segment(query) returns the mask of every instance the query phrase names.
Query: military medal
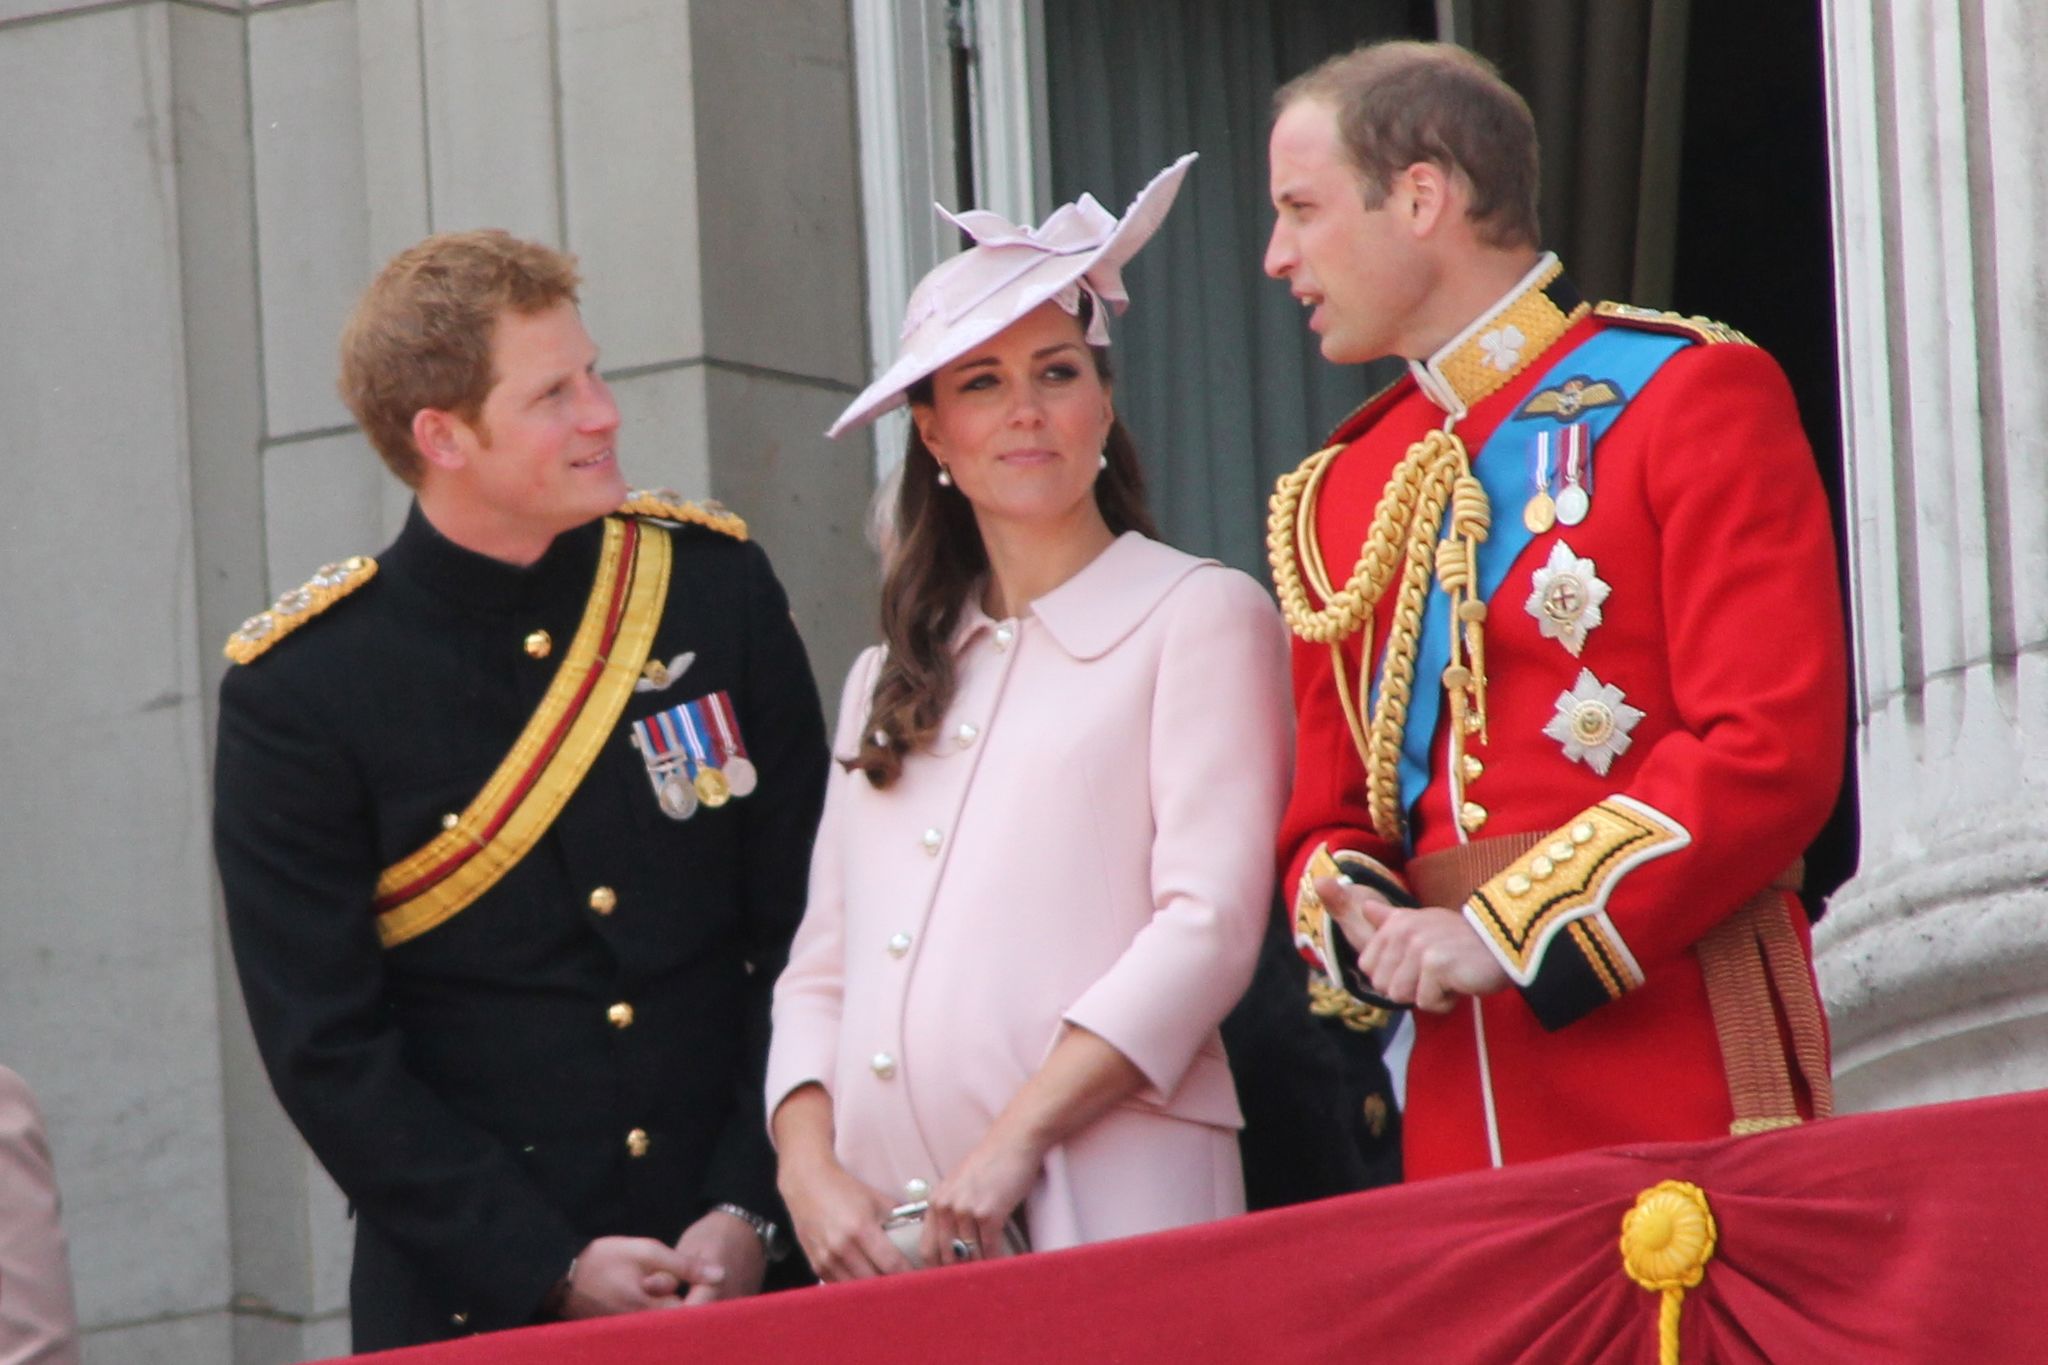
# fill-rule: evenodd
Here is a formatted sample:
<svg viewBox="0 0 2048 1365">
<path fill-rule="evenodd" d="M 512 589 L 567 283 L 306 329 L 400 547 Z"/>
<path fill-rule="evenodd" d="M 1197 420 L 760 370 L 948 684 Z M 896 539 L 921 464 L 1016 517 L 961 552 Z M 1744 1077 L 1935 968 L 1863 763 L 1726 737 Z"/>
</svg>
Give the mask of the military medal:
<svg viewBox="0 0 2048 1365">
<path fill-rule="evenodd" d="M 1606 776 L 1615 759 L 1632 746 L 1632 731 L 1647 713 L 1624 702 L 1625 693 L 1617 687 L 1602 683 L 1588 670 L 1582 669 L 1573 688 L 1557 695 L 1554 716 L 1542 727 L 1545 734 L 1562 745 L 1566 759 L 1584 763 L 1599 775 Z"/>
<path fill-rule="evenodd" d="M 733 796 L 742 798 L 751 794 L 759 784 L 756 766 L 748 759 L 730 696 L 721 690 L 704 699 L 721 753 L 721 769 Z"/>
<path fill-rule="evenodd" d="M 1580 423 L 1562 429 L 1561 472 L 1564 486 L 1556 498 L 1555 512 L 1558 523 L 1569 527 L 1576 526 L 1583 522 L 1589 512 L 1592 480 L 1592 449 L 1589 429 Z"/>
<path fill-rule="evenodd" d="M 664 715 L 673 715 L 681 726 L 693 786 L 698 797 L 705 806 L 715 809 L 727 803 L 731 797 L 731 790 L 726 778 L 719 769 L 713 751 L 709 730 L 700 711 L 703 700 L 684 703 Z"/>
<path fill-rule="evenodd" d="M 1551 479 L 1551 433 L 1547 430 L 1540 430 L 1535 434 L 1533 479 L 1534 493 L 1525 506 L 1523 513 L 1524 524 L 1531 533 L 1539 535 L 1551 530 L 1556 520 L 1556 508 L 1549 490 Z"/>
<path fill-rule="evenodd" d="M 1558 640 L 1575 659 L 1582 652 L 1588 633 L 1604 622 L 1602 606 L 1612 588 L 1598 577 L 1592 560 L 1578 556 L 1563 540 L 1554 543 L 1547 563 L 1535 571 L 1525 609 L 1538 623 L 1543 638 Z"/>
<path fill-rule="evenodd" d="M 642 756 L 658 806 L 669 818 L 680 821 L 689 819 L 697 810 L 701 799 L 690 779 L 688 759 L 673 724 L 673 712 L 665 712 L 631 722 L 628 737 Z"/>
</svg>

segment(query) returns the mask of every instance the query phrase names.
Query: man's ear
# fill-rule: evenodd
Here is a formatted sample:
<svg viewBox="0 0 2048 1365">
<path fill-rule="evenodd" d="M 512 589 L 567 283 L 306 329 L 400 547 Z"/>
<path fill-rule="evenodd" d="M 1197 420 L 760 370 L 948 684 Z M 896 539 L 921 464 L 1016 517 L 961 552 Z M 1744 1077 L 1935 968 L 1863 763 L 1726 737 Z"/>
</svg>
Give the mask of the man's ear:
<svg viewBox="0 0 2048 1365">
<path fill-rule="evenodd" d="M 452 413 L 440 409 L 424 408 L 417 411 L 412 419 L 411 432 L 415 446 L 427 463 L 438 468 L 457 469 L 466 464 L 467 452 L 464 437 L 468 435 L 468 426 Z"/>
<path fill-rule="evenodd" d="M 1397 187 L 1404 190 L 1405 207 L 1411 231 L 1417 237 L 1432 236 L 1450 215 L 1463 210 L 1459 183 L 1441 166 L 1425 161 L 1412 164 L 1397 176 Z"/>
</svg>

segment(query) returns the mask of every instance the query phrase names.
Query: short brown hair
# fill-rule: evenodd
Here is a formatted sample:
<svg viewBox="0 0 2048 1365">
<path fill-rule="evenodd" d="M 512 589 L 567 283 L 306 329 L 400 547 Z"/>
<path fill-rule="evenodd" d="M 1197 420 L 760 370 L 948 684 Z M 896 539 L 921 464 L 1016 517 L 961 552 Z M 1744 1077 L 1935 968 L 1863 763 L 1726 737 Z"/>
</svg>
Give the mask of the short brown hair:
<svg viewBox="0 0 2048 1365">
<path fill-rule="evenodd" d="M 579 277 L 574 257 L 495 229 L 433 235 L 396 256 L 380 271 L 355 308 L 341 336 L 340 395 L 386 464 L 408 487 L 418 487 L 425 467 L 412 438 L 412 419 L 421 409 L 441 409 L 475 424 L 494 381 L 490 354 L 498 318 L 508 312 L 526 316 L 578 300 Z"/>
<path fill-rule="evenodd" d="M 1455 44 L 1403 40 L 1370 44 L 1331 58 L 1283 86 L 1275 95 L 1275 116 L 1301 100 L 1314 99 L 1332 108 L 1348 156 L 1363 180 L 1368 208 L 1378 208 L 1396 175 L 1410 165 L 1426 161 L 1463 176 L 1473 195 L 1468 215 L 1481 241 L 1496 247 L 1537 246 L 1541 238 L 1538 210 L 1539 157 L 1535 125 L 1527 104 L 1485 59 Z"/>
</svg>

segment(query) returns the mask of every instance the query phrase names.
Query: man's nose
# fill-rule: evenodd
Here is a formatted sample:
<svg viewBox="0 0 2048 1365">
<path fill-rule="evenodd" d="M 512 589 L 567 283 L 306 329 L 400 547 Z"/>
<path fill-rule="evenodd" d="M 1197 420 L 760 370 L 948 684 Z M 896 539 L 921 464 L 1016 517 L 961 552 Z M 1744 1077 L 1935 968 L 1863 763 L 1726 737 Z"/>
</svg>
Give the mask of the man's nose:
<svg viewBox="0 0 2048 1365">
<path fill-rule="evenodd" d="M 1286 230 L 1284 222 L 1276 217 L 1263 262 L 1264 273 L 1275 279 L 1285 279 L 1297 262 L 1291 235 Z"/>
<path fill-rule="evenodd" d="M 586 430 L 598 431 L 618 428 L 621 421 L 620 413 L 608 384 L 600 376 L 592 375 L 582 396 L 581 407 L 581 424 Z"/>
</svg>

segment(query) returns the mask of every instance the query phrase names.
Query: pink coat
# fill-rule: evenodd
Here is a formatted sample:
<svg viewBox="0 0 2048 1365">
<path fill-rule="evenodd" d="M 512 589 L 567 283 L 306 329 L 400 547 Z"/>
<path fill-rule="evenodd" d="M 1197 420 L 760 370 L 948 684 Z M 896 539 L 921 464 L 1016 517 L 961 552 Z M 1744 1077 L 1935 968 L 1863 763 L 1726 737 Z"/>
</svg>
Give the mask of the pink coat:
<svg viewBox="0 0 2048 1365">
<path fill-rule="evenodd" d="M 1134 1062 L 1151 1084 L 1050 1155 L 1026 1207 L 1033 1246 L 1046 1249 L 1203 1221 L 1243 1210 L 1235 1131 L 1243 1122 L 1216 1027 L 1249 982 L 1272 892 L 1269 846 L 1289 787 L 1291 743 L 1286 631 L 1265 592 L 1244 575 L 1128 533 L 1023 618 L 996 623 L 971 605 L 955 636 L 960 689 L 931 748 L 911 758 L 895 786 L 878 792 L 860 775 L 835 769 L 814 856 L 808 909 L 777 991 L 767 1085 L 769 1113 L 797 1085 L 818 1080 L 833 1098 L 839 1159 L 852 1173 L 891 1196 L 914 1197 L 959 1163 L 1056 1042 L 1063 1019 L 1098 1033 Z M 842 756 L 856 749 L 881 655 L 877 647 L 857 661 L 846 684 L 834 748 Z"/>
<path fill-rule="evenodd" d="M 41 1114 L 29 1087 L 16 1073 L 0 1066 L 0 1365 L 70 1365 L 78 1359 L 75 1313 L 65 1234 L 59 1221 L 59 1198 Z"/>
</svg>

